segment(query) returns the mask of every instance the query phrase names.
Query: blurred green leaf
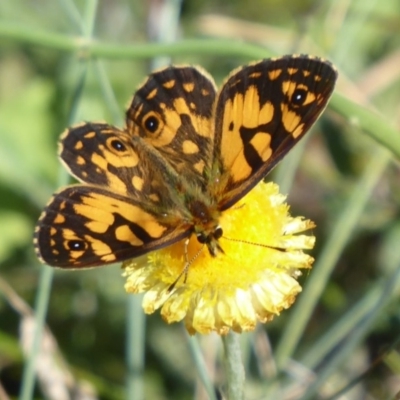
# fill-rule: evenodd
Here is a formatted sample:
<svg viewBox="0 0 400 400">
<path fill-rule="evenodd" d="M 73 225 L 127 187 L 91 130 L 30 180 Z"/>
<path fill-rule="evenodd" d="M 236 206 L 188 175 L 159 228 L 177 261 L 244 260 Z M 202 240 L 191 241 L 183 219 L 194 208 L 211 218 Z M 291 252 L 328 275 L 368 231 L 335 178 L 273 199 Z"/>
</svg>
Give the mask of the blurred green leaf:
<svg viewBox="0 0 400 400">
<path fill-rule="evenodd" d="M 26 245 L 26 243 L 30 241 L 32 237 L 32 230 L 33 228 L 31 219 L 20 213 L 8 211 L 0 211 L 0 263 L 11 255 L 11 252 Z"/>
</svg>

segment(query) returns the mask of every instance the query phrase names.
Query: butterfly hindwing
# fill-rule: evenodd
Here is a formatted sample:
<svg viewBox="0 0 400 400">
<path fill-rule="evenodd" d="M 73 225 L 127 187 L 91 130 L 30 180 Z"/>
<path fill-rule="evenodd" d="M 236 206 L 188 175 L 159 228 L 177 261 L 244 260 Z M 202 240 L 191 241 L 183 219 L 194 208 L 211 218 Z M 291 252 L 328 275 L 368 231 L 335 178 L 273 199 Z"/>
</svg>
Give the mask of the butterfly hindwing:
<svg viewBox="0 0 400 400">
<path fill-rule="evenodd" d="M 153 213 L 146 211 L 144 205 L 100 187 L 85 185 L 74 185 L 61 190 L 53 196 L 39 220 L 35 233 L 35 244 L 38 257 L 44 262 L 56 266 L 70 268 L 79 268 L 112 263 L 135 257 L 177 241 L 189 234 L 187 227 L 182 226 L 179 219 L 172 215 L 167 215 L 160 219 L 160 212 Z"/>
</svg>

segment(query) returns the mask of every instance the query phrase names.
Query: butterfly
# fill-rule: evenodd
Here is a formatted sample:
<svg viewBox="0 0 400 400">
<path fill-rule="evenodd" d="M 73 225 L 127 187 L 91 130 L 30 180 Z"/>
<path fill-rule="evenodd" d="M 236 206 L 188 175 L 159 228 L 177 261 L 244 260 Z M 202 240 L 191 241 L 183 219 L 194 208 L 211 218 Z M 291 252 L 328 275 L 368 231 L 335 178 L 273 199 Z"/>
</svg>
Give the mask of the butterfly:
<svg viewBox="0 0 400 400">
<path fill-rule="evenodd" d="M 223 235 L 223 228 L 218 221 L 224 210 L 230 208 L 270 172 L 273 168 L 307 132 L 323 111 L 334 89 L 337 73 L 331 63 L 322 59 L 305 55 L 291 55 L 273 59 L 265 59 L 234 70 L 218 91 L 211 76 L 199 67 L 185 66 L 173 66 L 151 73 L 135 94 L 126 113 L 126 126 L 121 129 L 106 123 L 88 122 L 67 129 L 61 136 L 59 143 L 59 157 L 75 178 L 82 183 L 65 187 L 54 194 L 40 216 L 34 235 L 34 243 L 37 256 L 43 263 L 64 268 L 80 268 L 104 265 L 137 257 L 195 235 L 213 257 L 224 252 L 219 240 Z"/>
</svg>

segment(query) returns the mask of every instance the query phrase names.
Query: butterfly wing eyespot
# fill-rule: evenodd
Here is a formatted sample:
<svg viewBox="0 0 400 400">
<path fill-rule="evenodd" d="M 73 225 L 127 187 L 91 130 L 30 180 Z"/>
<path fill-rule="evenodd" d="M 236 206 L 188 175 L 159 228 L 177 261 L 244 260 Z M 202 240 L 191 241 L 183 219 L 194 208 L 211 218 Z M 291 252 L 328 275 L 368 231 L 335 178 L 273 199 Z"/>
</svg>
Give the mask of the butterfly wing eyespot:
<svg viewBox="0 0 400 400">
<path fill-rule="evenodd" d="M 112 139 L 108 141 L 110 142 L 109 143 L 110 147 L 111 148 L 115 150 L 120 153 L 126 152 L 127 150 L 126 146 L 125 146 L 121 140 L 117 139 Z"/>
<path fill-rule="evenodd" d="M 152 137 L 153 139 L 157 137 L 158 135 L 162 134 L 164 128 L 164 124 L 160 116 L 153 112 L 149 112 L 149 113 L 145 115 L 142 119 L 142 126 L 143 130 L 146 134 L 147 137 Z"/>
<path fill-rule="evenodd" d="M 307 98 L 307 90 L 303 88 L 297 88 L 293 93 L 291 96 L 290 102 L 294 107 L 298 106 L 297 107 L 304 105 L 305 102 Z"/>
<path fill-rule="evenodd" d="M 71 252 L 74 251 L 84 251 L 87 249 L 88 243 L 82 240 L 71 239 L 66 241 L 66 246 Z"/>
</svg>

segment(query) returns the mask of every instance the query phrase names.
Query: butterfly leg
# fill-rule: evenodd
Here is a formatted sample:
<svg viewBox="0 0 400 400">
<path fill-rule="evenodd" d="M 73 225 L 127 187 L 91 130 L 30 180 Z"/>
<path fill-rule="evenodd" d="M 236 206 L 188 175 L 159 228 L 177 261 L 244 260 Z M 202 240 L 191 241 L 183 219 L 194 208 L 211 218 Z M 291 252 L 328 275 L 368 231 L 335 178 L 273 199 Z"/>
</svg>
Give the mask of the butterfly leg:
<svg viewBox="0 0 400 400">
<path fill-rule="evenodd" d="M 189 268 L 198 257 L 200 255 L 204 248 L 204 246 L 202 246 L 200 250 L 189 260 L 188 255 L 188 246 L 190 238 L 189 238 L 185 240 L 185 251 L 184 249 L 185 257 L 185 263 L 184 267 L 181 272 L 173 283 L 169 286 L 168 291 L 171 292 L 174 288 L 179 280 L 180 280 L 183 275 L 184 277 L 184 283 L 186 283 L 188 275 Z"/>
</svg>

